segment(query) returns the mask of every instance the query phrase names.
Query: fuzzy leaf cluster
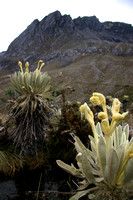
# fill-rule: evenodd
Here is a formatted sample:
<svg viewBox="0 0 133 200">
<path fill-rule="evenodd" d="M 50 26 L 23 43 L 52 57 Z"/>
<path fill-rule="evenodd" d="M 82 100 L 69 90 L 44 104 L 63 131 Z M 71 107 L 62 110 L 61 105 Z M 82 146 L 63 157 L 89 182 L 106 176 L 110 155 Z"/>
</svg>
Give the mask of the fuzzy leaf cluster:
<svg viewBox="0 0 133 200">
<path fill-rule="evenodd" d="M 34 72 L 30 72 L 25 74 L 25 76 L 23 72 L 16 72 L 12 75 L 11 79 L 11 83 L 12 83 L 15 89 L 19 94 L 20 96 L 18 97 L 14 106 L 14 108 L 18 108 L 27 109 L 27 108 L 29 105 L 31 109 L 31 113 L 36 110 L 38 103 L 43 103 L 47 102 L 48 99 L 52 99 L 53 98 L 51 93 L 50 90 L 51 84 L 50 80 L 51 80 L 49 75 L 45 72 L 45 73 L 40 72 L 37 77 L 36 72 L 35 70 Z"/>
<path fill-rule="evenodd" d="M 22 72 L 15 72 L 13 75 L 10 80 L 14 87 L 17 92 L 22 95 L 35 95 L 33 94 L 39 95 L 43 95 L 47 97 L 46 93 L 47 93 L 50 88 L 50 76 L 46 73 L 48 72 L 42 73 L 41 71 L 37 77 L 36 72 L 36 71 L 32 72 L 25 74 Z"/>
<path fill-rule="evenodd" d="M 91 145 L 91 150 L 85 147 L 77 136 L 74 137 L 75 142 L 74 144 L 77 151 L 77 155 L 76 157 L 78 168 L 76 168 L 72 163 L 71 166 L 59 160 L 56 162 L 59 166 L 71 174 L 80 178 L 84 180 L 79 183 L 80 187 L 78 188 L 78 192 L 74 196 L 69 199 L 76 200 L 87 194 L 89 199 L 127 199 L 133 195 L 133 165 L 133 159 L 129 157 L 129 151 L 132 147 L 133 143 L 133 140 L 128 141 L 129 131 L 129 127 L 130 126 L 126 125 L 123 130 L 121 125 L 118 126 L 115 131 L 111 136 L 109 142 L 109 151 L 106 155 L 106 141 L 102 131 L 100 123 L 98 123 L 96 127 L 96 131 L 98 136 L 98 142 L 96 145 L 94 138 L 91 136 L 89 136 Z M 89 187 L 90 184 L 93 184 L 94 186 Z"/>
</svg>

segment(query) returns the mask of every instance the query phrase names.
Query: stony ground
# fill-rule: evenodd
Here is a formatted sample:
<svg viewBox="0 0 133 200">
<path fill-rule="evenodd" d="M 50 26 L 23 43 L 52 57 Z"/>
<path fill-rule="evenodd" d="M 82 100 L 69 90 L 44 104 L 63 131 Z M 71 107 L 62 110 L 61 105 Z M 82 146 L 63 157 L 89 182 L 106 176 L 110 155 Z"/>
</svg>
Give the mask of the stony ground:
<svg viewBox="0 0 133 200">
<path fill-rule="evenodd" d="M 60 67 L 58 61 L 54 62 L 55 63 L 48 64 L 44 67 L 43 71 L 47 71 L 51 78 L 52 85 L 55 90 L 59 90 L 59 93 L 62 88 L 66 88 L 66 96 L 67 100 L 74 101 L 81 101 L 79 102 L 89 101 L 89 98 L 93 92 L 101 92 L 106 96 L 110 96 L 122 98 L 123 95 L 129 95 L 130 99 L 130 104 L 132 103 L 133 97 L 133 56 L 122 57 L 124 56 L 117 56 L 110 54 L 104 54 L 94 53 L 96 54 L 83 56 L 65 67 Z M 0 104 L 2 105 L 7 98 L 10 98 L 10 96 L 6 95 L 6 91 L 12 87 L 10 81 L 10 77 L 13 72 L 1 70 L 0 73 Z"/>
</svg>

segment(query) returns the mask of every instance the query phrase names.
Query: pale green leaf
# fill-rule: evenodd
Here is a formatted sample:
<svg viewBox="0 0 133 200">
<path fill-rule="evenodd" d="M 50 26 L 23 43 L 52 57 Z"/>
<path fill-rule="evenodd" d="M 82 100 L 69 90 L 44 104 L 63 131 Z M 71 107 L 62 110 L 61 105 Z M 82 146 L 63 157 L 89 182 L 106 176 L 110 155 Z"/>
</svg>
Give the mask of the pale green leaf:
<svg viewBox="0 0 133 200">
<path fill-rule="evenodd" d="M 95 142 L 95 138 L 90 135 L 89 136 L 90 142 L 91 140 L 94 144 Z"/>
<path fill-rule="evenodd" d="M 124 176 L 124 185 L 133 180 L 133 158 L 129 160 L 125 169 Z"/>
<path fill-rule="evenodd" d="M 98 160 L 99 158 L 100 167 L 104 175 L 104 172 L 106 164 L 106 146 L 105 141 L 103 137 L 104 136 L 100 136 L 98 144 Z"/>
<path fill-rule="evenodd" d="M 93 194 L 90 194 L 88 195 L 89 199 L 90 200 L 95 198 L 95 194 L 91 193 Z"/>
<path fill-rule="evenodd" d="M 81 141 L 76 135 L 75 137 L 74 140 L 75 138 L 75 143 L 74 143 L 76 150 L 79 154 L 80 151 L 82 153 L 85 149 L 86 151 L 86 148 Z"/>
<path fill-rule="evenodd" d="M 79 191 L 82 190 L 86 189 L 89 185 L 91 183 L 86 182 L 84 183 L 80 186 L 79 186 L 77 190 Z M 81 184 L 81 183 L 82 182 L 78 183 Z"/>
<path fill-rule="evenodd" d="M 90 141 L 91 147 L 92 153 L 93 151 L 94 159 L 97 160 L 97 155 L 96 146 L 94 142 L 92 141 Z"/>
<path fill-rule="evenodd" d="M 113 132 L 114 142 L 114 147 L 116 150 L 119 146 L 118 132 L 118 128 L 116 128 L 114 134 Z"/>
<path fill-rule="evenodd" d="M 120 145 L 126 142 L 126 136 L 125 132 L 122 132 L 121 141 Z"/>
<path fill-rule="evenodd" d="M 113 148 L 114 143 L 113 138 L 114 140 L 113 135 L 111 135 L 109 139 L 109 149 Z"/>
<path fill-rule="evenodd" d="M 86 190 L 85 190 L 75 193 L 77 194 L 73 196 L 68 200 L 77 200 L 84 196 L 92 190 L 90 189 Z"/>
<path fill-rule="evenodd" d="M 102 129 L 101 128 L 101 124 L 98 122 L 96 126 L 96 131 L 98 135 L 102 135 L 103 137 Z"/>
<path fill-rule="evenodd" d="M 118 136 L 119 146 L 121 144 L 122 140 L 122 126 L 120 125 L 116 128 L 118 128 Z"/>
<path fill-rule="evenodd" d="M 82 169 L 85 176 L 89 183 L 95 183 L 95 179 L 93 173 L 92 172 L 92 168 L 87 158 L 86 152 L 84 150 L 82 153 L 81 159 L 82 165 Z"/>
<path fill-rule="evenodd" d="M 99 200 L 103 200 L 104 192 L 100 189 L 94 194 L 90 194 L 88 195 L 89 199 Z"/>
<path fill-rule="evenodd" d="M 116 151 L 118 158 L 118 165 L 116 173 L 114 178 L 113 185 L 115 185 L 117 181 L 117 179 L 119 176 L 122 168 L 124 164 L 125 157 L 125 153 L 126 145 L 128 144 L 125 143 L 123 144 L 122 144 L 118 147 Z"/>
<path fill-rule="evenodd" d="M 105 171 L 104 175 L 105 179 L 108 183 L 110 185 L 112 185 L 113 181 L 115 177 L 116 171 L 117 173 L 118 165 L 118 157 L 116 151 L 114 149 L 110 149 L 109 153 L 108 151 L 108 155 L 107 157 Z"/>
<path fill-rule="evenodd" d="M 123 132 L 125 132 L 127 141 L 129 137 L 129 125 L 128 124 L 124 127 Z"/>
<path fill-rule="evenodd" d="M 59 166 L 66 171 L 71 174 L 78 177 L 82 178 L 82 176 L 79 170 L 77 169 L 72 165 L 71 166 L 59 160 L 56 161 Z"/>
</svg>

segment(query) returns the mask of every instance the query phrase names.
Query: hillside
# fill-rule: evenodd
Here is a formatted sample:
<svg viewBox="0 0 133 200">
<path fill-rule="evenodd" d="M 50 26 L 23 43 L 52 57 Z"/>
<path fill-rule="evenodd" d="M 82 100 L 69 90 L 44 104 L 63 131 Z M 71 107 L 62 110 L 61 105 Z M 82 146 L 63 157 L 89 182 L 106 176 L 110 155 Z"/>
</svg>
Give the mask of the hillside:
<svg viewBox="0 0 133 200">
<path fill-rule="evenodd" d="M 59 11 L 50 14 L 40 21 L 36 19 L 10 44 L 8 50 L 0 54 L 1 87 L 0 92 L 3 96 L 3 91 L 10 86 L 9 78 L 11 73 L 19 69 L 17 65 L 18 60 L 24 62 L 29 61 L 32 70 L 34 69 L 39 59 L 42 59 L 46 64 L 45 70 L 51 75 L 52 83 L 55 88 L 66 87 L 68 88 L 66 94 L 67 100 L 80 101 L 88 101 L 90 95 L 95 91 L 101 92 L 107 95 L 122 97 L 125 94 L 130 95 L 130 100 L 133 100 L 133 55 L 133 27 L 129 24 L 117 22 L 107 22 L 101 23 L 95 16 L 73 19 L 68 15 L 62 16 Z"/>
</svg>

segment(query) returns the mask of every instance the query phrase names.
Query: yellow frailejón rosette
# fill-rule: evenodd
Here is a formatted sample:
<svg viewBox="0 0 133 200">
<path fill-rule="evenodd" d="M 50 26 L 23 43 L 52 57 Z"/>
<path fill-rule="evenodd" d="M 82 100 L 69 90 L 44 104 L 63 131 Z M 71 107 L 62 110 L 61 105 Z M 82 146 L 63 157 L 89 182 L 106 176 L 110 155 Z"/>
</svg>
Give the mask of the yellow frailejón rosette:
<svg viewBox="0 0 133 200">
<path fill-rule="evenodd" d="M 76 159 L 78 168 L 73 165 L 74 164 L 69 165 L 57 159 L 57 164 L 62 168 L 71 174 L 80 178 L 84 181 L 80 181 L 77 193 L 72 197 L 71 196 L 70 200 L 77 200 L 84 196 L 84 195 L 88 194 L 88 199 L 98 200 L 101 199 L 110 199 L 115 200 L 120 199 L 127 200 L 132 196 L 133 192 L 133 175 L 132 171 L 133 165 L 133 138 L 129 140 L 129 125 L 123 126 L 117 124 L 127 116 L 128 112 L 121 114 L 120 111 L 120 102 L 116 97 L 113 101 L 111 111 L 112 115 L 111 122 L 108 115 L 105 96 L 99 93 L 93 93 L 93 95 L 90 99 L 94 106 L 98 105 L 102 107 L 103 111 L 98 114 L 98 117 L 101 121 L 101 123 L 99 122 L 95 125 L 93 113 L 86 102 L 80 108 L 82 120 L 84 116 L 91 126 L 93 132 L 94 138 L 89 134 L 90 144 L 90 149 L 86 148 L 81 141 L 76 135 L 74 138 L 75 142 L 74 143 L 77 154 Z"/>
<path fill-rule="evenodd" d="M 111 124 L 109 124 L 108 113 L 107 115 L 106 101 L 104 96 L 100 93 L 93 93 L 93 95 L 90 99 L 91 103 L 95 106 L 97 105 L 101 105 L 103 109 L 103 110 L 104 111 L 99 113 L 98 117 L 101 121 L 101 126 L 103 131 L 106 136 L 111 135 L 114 131 L 119 122 L 122 120 L 127 116 L 128 112 L 126 112 L 122 114 L 119 113 L 120 109 L 120 101 L 116 98 L 114 99 L 111 111 L 112 111 L 112 119 Z"/>
<path fill-rule="evenodd" d="M 93 95 L 90 99 L 91 103 L 96 106 L 97 105 L 98 105 L 102 106 L 103 112 L 100 112 L 98 116 L 101 121 L 101 126 L 102 130 L 105 135 L 106 143 L 106 154 L 108 154 L 109 148 L 109 142 L 111 134 L 114 132 L 119 122 L 125 118 L 128 113 L 128 112 L 122 114 L 118 113 L 120 112 L 120 102 L 116 97 L 113 102 L 111 112 L 112 110 L 112 119 L 110 124 L 109 125 L 109 121 L 106 105 L 106 100 L 104 96 L 100 93 L 93 93 Z"/>
</svg>

